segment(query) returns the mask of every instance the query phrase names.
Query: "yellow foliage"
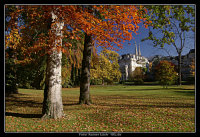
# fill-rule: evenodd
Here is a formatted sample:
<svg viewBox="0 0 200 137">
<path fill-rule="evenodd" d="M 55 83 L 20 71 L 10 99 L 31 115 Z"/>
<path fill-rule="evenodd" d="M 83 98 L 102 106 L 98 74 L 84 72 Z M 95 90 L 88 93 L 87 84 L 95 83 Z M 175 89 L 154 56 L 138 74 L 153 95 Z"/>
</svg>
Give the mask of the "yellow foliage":
<svg viewBox="0 0 200 137">
<path fill-rule="evenodd" d="M 109 83 L 113 83 L 115 81 L 119 81 L 120 77 L 121 77 L 121 73 L 119 69 L 118 58 L 119 55 L 115 52 L 110 50 L 104 49 L 100 54 L 97 60 L 97 56 L 96 59 L 92 59 L 93 64 L 93 65 L 90 71 L 91 73 L 91 79 L 100 79 L 105 81 Z M 96 61 L 95 64 L 93 61 Z"/>
</svg>

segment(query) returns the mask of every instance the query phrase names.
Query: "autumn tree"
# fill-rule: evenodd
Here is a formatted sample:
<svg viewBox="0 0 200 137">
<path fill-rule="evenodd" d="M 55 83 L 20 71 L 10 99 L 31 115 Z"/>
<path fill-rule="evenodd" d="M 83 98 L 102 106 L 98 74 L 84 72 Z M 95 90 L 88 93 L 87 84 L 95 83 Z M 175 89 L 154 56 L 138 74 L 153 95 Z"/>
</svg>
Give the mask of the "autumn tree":
<svg viewBox="0 0 200 137">
<path fill-rule="evenodd" d="M 145 38 L 141 41 L 148 40 L 152 41 L 155 47 L 158 46 L 164 47 L 164 45 L 170 45 L 174 47 L 178 55 L 178 72 L 179 76 L 178 81 L 179 85 L 181 85 L 181 65 L 182 63 L 181 58 L 183 49 L 185 48 L 189 39 L 194 39 L 193 35 L 195 30 L 194 27 L 195 23 L 194 16 L 195 18 L 195 13 L 194 6 L 192 5 L 161 5 L 157 6 L 153 5 L 147 5 L 149 6 L 144 6 L 148 9 L 149 13 L 148 16 L 146 13 L 147 19 L 147 20 L 151 20 L 152 22 L 149 28 L 149 33 L 148 37 Z"/>
<path fill-rule="evenodd" d="M 80 97 L 79 102 L 85 104 L 90 104 L 89 98 L 90 98 L 89 90 L 90 84 L 90 72 L 91 50 L 94 45 L 94 41 L 100 46 L 113 49 L 115 44 L 122 49 L 121 40 L 132 40 L 132 33 L 136 33 L 139 28 L 138 24 L 141 22 L 147 20 L 142 16 L 147 12 L 140 6 L 121 6 L 113 5 L 97 6 L 93 5 L 89 6 L 83 5 L 74 5 L 64 6 L 58 5 L 54 6 L 52 5 L 44 6 L 36 5 L 32 6 L 20 5 L 15 6 L 7 5 L 5 9 L 12 8 L 9 11 L 9 20 L 6 26 L 7 33 L 5 42 L 6 48 L 12 48 L 15 52 L 19 49 L 21 52 L 19 53 L 25 57 L 16 60 L 19 62 L 30 62 L 36 54 L 39 56 L 47 55 L 47 62 L 44 95 L 43 108 L 42 112 L 43 114 L 43 118 L 60 118 L 64 115 L 63 108 L 61 90 L 61 66 L 62 52 L 65 54 L 71 54 L 68 50 L 71 45 L 70 41 L 63 41 L 63 38 L 80 40 L 80 36 L 77 32 L 84 32 L 84 45 L 82 66 L 80 90 Z M 146 21 L 145 26 L 149 23 Z"/>
<path fill-rule="evenodd" d="M 43 118 L 60 118 L 64 115 L 63 110 L 62 98 L 61 93 L 61 61 L 62 55 L 61 51 L 66 53 L 66 49 L 63 47 L 70 47 L 71 43 L 67 42 L 62 42 L 63 35 L 68 38 L 73 37 L 72 33 L 68 27 L 63 24 L 70 23 L 71 17 L 73 6 L 66 7 L 60 6 L 38 6 L 40 5 L 32 6 L 10 6 L 10 5 L 5 7 L 9 10 L 9 21 L 6 26 L 6 30 L 8 33 L 6 36 L 6 48 L 11 48 L 15 50 L 15 54 L 18 49 L 20 49 L 20 54 L 25 57 L 17 60 L 17 62 L 30 62 L 34 55 L 36 54 L 39 56 L 47 56 L 46 82 L 44 92 L 43 111 Z"/>
<path fill-rule="evenodd" d="M 77 6 L 76 14 L 74 14 L 74 18 L 79 20 L 74 21 L 72 28 L 81 29 L 85 34 L 84 46 L 81 77 L 79 104 L 91 104 L 89 100 L 90 98 L 90 70 L 91 54 L 91 50 L 94 45 L 94 40 L 98 46 L 104 47 L 110 49 L 117 49 L 113 47 L 115 46 L 121 48 L 123 47 L 121 43 L 122 40 L 132 40 L 132 33 L 136 33 L 139 28 L 138 24 L 146 20 L 143 15 L 146 14 L 146 10 L 141 6 L 128 6 L 130 5 L 123 6 L 111 5 L 87 6 Z M 149 22 L 145 22 L 144 25 L 146 28 Z"/>
<path fill-rule="evenodd" d="M 97 79 L 101 80 L 103 85 L 104 85 L 104 82 L 108 82 L 106 83 L 111 84 L 114 82 L 119 81 L 119 80 L 121 77 L 121 73 L 119 69 L 118 59 L 119 55 L 114 51 L 109 50 L 105 49 L 100 52 L 100 55 L 99 55 L 92 60 L 91 67 L 91 79 Z"/>
<path fill-rule="evenodd" d="M 129 79 L 130 81 L 134 81 L 134 84 L 143 84 L 144 75 L 145 71 L 144 72 L 145 68 L 140 67 L 136 67 L 134 71 L 132 71 L 129 75 Z"/>
<path fill-rule="evenodd" d="M 144 73 L 143 75 L 144 72 L 142 67 L 136 67 L 134 72 L 133 73 L 133 77 L 138 80 L 139 79 L 143 79 L 144 75 L 143 77 Z"/>
<path fill-rule="evenodd" d="M 165 85 L 166 89 L 167 87 L 167 86 L 172 84 L 176 79 L 177 76 L 174 68 L 174 65 L 170 62 L 163 60 L 164 61 L 160 61 L 158 65 L 156 67 L 156 77 L 158 81 L 159 79 L 160 84 L 163 85 L 163 89 Z"/>
</svg>

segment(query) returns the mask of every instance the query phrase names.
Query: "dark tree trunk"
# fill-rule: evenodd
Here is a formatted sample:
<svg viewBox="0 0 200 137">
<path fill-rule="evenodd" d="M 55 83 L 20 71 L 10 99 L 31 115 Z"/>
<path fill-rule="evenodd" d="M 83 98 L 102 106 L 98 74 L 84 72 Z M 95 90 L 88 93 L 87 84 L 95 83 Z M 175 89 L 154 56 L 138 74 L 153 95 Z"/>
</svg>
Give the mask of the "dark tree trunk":
<svg viewBox="0 0 200 137">
<path fill-rule="evenodd" d="M 84 47 L 83 56 L 82 65 L 82 69 L 80 85 L 80 91 L 79 104 L 85 104 L 89 105 L 91 104 L 90 89 L 90 67 L 91 57 L 92 41 L 92 36 L 85 34 Z"/>
<path fill-rule="evenodd" d="M 45 114 L 48 110 L 47 111 L 48 107 L 47 101 L 48 91 L 48 85 L 49 87 L 48 83 L 49 84 L 48 80 L 49 82 L 48 77 L 49 79 L 48 71 L 49 65 L 48 67 L 49 64 L 48 63 L 49 55 L 47 55 L 46 62 L 47 63 L 46 70 L 45 86 L 44 91 L 44 96 L 43 103 L 42 114 L 45 115 Z"/>
<path fill-rule="evenodd" d="M 182 78 L 181 77 L 181 73 L 182 75 L 181 70 L 181 53 L 178 53 L 178 85 L 181 85 Z"/>
</svg>

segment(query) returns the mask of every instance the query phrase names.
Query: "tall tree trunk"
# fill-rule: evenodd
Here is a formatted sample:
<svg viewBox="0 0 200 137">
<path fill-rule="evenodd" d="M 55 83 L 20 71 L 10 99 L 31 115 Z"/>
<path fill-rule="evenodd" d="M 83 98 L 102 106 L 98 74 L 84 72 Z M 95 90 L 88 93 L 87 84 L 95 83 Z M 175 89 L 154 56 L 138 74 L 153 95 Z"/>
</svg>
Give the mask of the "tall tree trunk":
<svg viewBox="0 0 200 137">
<path fill-rule="evenodd" d="M 60 22 L 61 23 L 57 23 L 51 28 L 53 33 L 54 33 L 57 38 L 55 40 L 51 49 L 51 53 L 52 54 L 48 55 L 47 59 L 46 82 L 45 80 L 46 83 L 44 91 L 43 110 L 42 109 L 43 117 L 44 118 L 53 118 L 55 119 L 60 118 L 64 116 L 63 110 L 62 95 L 62 91 L 61 78 L 62 80 L 61 73 L 61 66 L 62 52 L 56 48 L 57 45 L 61 46 L 62 44 L 62 38 L 61 40 L 62 33 L 61 31 L 64 24 Z M 54 17 L 55 20 L 55 14 L 52 13 L 52 18 Z"/>
<path fill-rule="evenodd" d="M 178 53 L 178 85 L 181 85 L 182 78 L 181 77 L 182 73 L 181 72 L 181 53 Z"/>
<path fill-rule="evenodd" d="M 47 111 L 48 107 L 47 99 L 48 93 L 48 87 L 49 81 L 48 83 L 49 79 L 48 81 L 49 76 L 48 73 L 49 66 L 48 61 L 49 63 L 48 58 L 49 60 L 49 55 L 45 55 L 47 56 L 46 61 L 47 64 L 46 69 L 46 74 L 45 83 L 44 94 L 43 103 L 42 114 L 45 115 L 45 114 L 48 110 Z"/>
<path fill-rule="evenodd" d="M 83 54 L 82 67 L 81 79 L 80 86 L 80 91 L 79 104 L 85 104 L 89 105 L 91 104 L 90 89 L 90 67 L 91 57 L 92 41 L 92 36 L 88 35 L 85 32 L 84 48 Z"/>
</svg>

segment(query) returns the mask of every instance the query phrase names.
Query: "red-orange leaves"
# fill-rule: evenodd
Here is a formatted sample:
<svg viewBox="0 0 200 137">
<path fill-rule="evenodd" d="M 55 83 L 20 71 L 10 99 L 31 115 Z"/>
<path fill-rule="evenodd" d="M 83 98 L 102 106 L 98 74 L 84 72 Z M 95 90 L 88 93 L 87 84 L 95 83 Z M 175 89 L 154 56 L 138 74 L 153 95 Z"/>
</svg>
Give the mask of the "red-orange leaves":
<svg viewBox="0 0 200 137">
<path fill-rule="evenodd" d="M 81 38 L 79 34 L 83 32 L 93 36 L 93 40 L 101 46 L 112 48 L 115 46 L 122 48 L 121 40 L 132 40 L 132 33 L 137 33 L 139 28 L 138 24 L 143 22 L 146 28 L 149 24 L 143 16 L 148 11 L 141 6 L 127 5 L 63 5 L 65 6 L 57 5 L 24 5 L 22 6 L 17 6 L 16 9 L 9 13 L 11 20 L 7 24 L 6 30 L 10 29 L 11 30 L 6 37 L 6 46 L 22 48 L 22 47 L 28 51 L 26 54 L 30 54 L 32 53 L 39 52 L 44 49 L 47 53 L 52 46 L 53 46 L 56 39 L 60 39 L 65 38 L 66 40 L 62 44 L 63 47 L 72 47 L 72 41 L 79 41 Z M 58 37 L 55 35 L 56 27 L 56 23 L 61 23 L 62 21 L 64 24 L 62 31 L 63 37 Z M 23 23 L 18 27 L 18 20 L 22 20 Z M 57 16 L 52 20 L 52 11 Z M 61 43 L 57 43 L 58 50 Z M 140 8 L 144 9 L 142 13 Z M 63 48 L 61 51 L 66 52 Z"/>
<path fill-rule="evenodd" d="M 139 28 L 138 24 L 142 22 L 143 18 L 141 16 L 137 16 L 139 15 L 139 8 L 135 6 L 118 6 L 114 5 L 108 6 L 110 5 L 106 5 L 102 6 L 93 6 L 92 8 L 96 9 L 99 13 L 104 19 L 98 19 L 97 17 L 93 16 L 93 20 L 99 23 L 95 26 L 93 30 L 94 31 L 87 31 L 89 34 L 89 32 L 93 32 L 92 35 L 97 38 L 95 39 L 101 43 L 103 38 L 104 41 L 103 42 L 101 45 L 105 44 L 104 40 L 105 41 L 117 43 L 115 42 L 117 41 L 114 42 L 115 38 L 120 38 L 124 40 L 130 40 L 132 37 L 132 33 L 136 33 L 136 32 Z M 106 43 L 108 47 L 111 46 L 110 44 Z M 87 25 L 90 25 L 90 22 L 88 22 Z M 91 19 L 91 15 L 90 13 L 90 17 Z M 119 44 L 116 45 L 119 46 Z M 100 33 L 100 37 L 99 35 Z"/>
</svg>

